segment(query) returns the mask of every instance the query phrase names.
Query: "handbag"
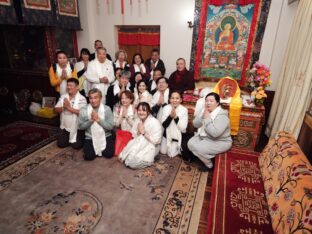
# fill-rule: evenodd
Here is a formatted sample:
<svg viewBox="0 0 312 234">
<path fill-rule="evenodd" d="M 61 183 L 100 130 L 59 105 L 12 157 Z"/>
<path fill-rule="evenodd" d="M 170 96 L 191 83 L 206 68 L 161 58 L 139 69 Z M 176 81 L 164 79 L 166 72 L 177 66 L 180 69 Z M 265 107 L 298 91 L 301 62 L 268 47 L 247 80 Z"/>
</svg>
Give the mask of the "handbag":
<svg viewBox="0 0 312 234">
<path fill-rule="evenodd" d="M 118 156 L 128 143 L 131 139 L 132 141 L 132 136 L 131 132 L 118 129 L 116 131 L 115 147 L 115 151 L 114 155 L 117 156 Z"/>
</svg>

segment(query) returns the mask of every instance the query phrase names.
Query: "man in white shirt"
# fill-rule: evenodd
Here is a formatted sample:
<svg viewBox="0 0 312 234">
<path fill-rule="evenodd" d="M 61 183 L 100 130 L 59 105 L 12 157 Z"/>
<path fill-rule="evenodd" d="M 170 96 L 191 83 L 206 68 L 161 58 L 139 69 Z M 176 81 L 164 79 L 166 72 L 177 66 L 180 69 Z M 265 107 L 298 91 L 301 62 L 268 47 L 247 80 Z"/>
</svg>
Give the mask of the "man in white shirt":
<svg viewBox="0 0 312 234">
<path fill-rule="evenodd" d="M 85 76 L 90 83 L 91 89 L 96 88 L 100 90 L 102 94 L 102 103 L 105 104 L 105 98 L 109 85 L 113 83 L 115 79 L 113 67 L 112 62 L 106 58 L 106 49 L 101 47 L 97 49 L 97 58 L 89 63 L 87 73 L 86 71 Z"/>
<path fill-rule="evenodd" d="M 60 126 L 61 132 L 57 139 L 57 143 L 58 147 L 63 148 L 71 145 L 74 149 L 78 149 L 82 148 L 84 139 L 84 131 L 78 129 L 78 118 L 79 112 L 81 107 L 85 106 L 87 103 L 85 98 L 79 92 L 79 82 L 76 78 L 71 78 L 67 80 L 67 93 L 61 96 L 57 103 L 55 107 L 55 112 L 60 113 L 60 122 L 61 122 Z"/>
</svg>

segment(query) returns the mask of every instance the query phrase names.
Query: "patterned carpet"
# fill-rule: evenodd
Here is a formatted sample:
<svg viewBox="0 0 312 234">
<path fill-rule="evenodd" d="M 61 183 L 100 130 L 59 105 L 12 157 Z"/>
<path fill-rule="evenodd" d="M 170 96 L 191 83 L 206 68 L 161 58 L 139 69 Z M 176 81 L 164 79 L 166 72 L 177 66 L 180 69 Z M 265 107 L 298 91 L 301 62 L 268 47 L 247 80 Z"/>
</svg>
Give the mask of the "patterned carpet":
<svg viewBox="0 0 312 234">
<path fill-rule="evenodd" d="M 0 206 L 2 211 L 0 215 L 0 229 L 5 233 L 138 233 L 197 233 L 199 218 L 203 202 L 208 173 L 203 173 L 198 170 L 199 165 L 195 164 L 190 165 L 186 164 L 179 158 L 170 158 L 166 156 L 161 156 L 152 167 L 140 170 L 132 170 L 119 163 L 117 158 L 108 159 L 98 158 L 94 161 L 87 162 L 82 159 L 82 152 L 67 148 L 62 150 L 56 147 L 54 142 L 33 153 L 27 157 L 4 169 L 0 173 Z"/>
<path fill-rule="evenodd" d="M 260 171 L 258 163 L 258 153 L 253 152 L 241 151 L 236 149 L 232 149 L 229 152 L 221 154 L 216 157 L 216 163 L 213 178 L 211 198 L 208 221 L 208 233 L 221 233 L 225 234 L 240 233 L 272 233 L 272 229 L 268 206 L 266 200 Z"/>
<path fill-rule="evenodd" d="M 18 121 L 0 128 L 0 170 L 17 161 L 51 142 L 55 140 L 57 135 L 58 129 L 57 127 L 52 127 L 47 125 L 37 124 L 32 123 L 23 121 Z"/>
</svg>

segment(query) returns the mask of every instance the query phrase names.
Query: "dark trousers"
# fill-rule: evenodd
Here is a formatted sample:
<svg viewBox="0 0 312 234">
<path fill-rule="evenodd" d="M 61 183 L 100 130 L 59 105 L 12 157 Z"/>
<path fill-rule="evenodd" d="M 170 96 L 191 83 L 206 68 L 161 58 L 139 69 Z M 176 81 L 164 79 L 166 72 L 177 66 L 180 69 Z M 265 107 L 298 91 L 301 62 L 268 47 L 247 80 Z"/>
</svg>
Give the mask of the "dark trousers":
<svg viewBox="0 0 312 234">
<path fill-rule="evenodd" d="M 193 162 L 196 158 L 196 157 L 189 149 L 187 145 L 188 142 L 190 138 L 191 138 L 195 135 L 192 133 L 186 133 L 182 135 L 182 139 L 181 146 L 182 150 L 181 153 L 182 159 L 188 162 Z"/>
<path fill-rule="evenodd" d="M 64 129 L 61 129 L 61 131 L 57 139 L 57 143 L 58 147 L 63 148 L 64 148 L 70 145 L 72 148 L 76 149 L 80 149 L 83 147 L 84 139 L 84 135 L 85 135 L 83 130 L 77 130 L 77 134 L 76 141 L 75 143 L 70 143 L 69 140 L 70 133 Z"/>
<path fill-rule="evenodd" d="M 90 139 L 85 139 L 84 141 L 84 145 L 83 149 L 84 153 L 84 159 L 87 160 L 94 160 L 97 156 L 95 153 L 95 151 L 93 145 L 93 141 Z M 104 151 L 102 151 L 102 156 L 106 158 L 110 158 L 114 156 L 115 148 L 115 139 L 113 135 L 106 137 L 106 147 Z"/>
</svg>

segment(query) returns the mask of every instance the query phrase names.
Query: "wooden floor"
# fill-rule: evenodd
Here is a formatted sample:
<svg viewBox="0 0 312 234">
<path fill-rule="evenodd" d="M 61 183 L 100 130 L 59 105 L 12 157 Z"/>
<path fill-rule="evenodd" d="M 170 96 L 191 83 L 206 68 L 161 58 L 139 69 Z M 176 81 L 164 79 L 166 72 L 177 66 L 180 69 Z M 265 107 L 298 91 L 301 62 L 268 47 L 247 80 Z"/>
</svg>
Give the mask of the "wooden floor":
<svg viewBox="0 0 312 234">
<path fill-rule="evenodd" d="M 198 234 L 205 234 L 207 233 L 208 217 L 209 205 L 211 193 L 212 185 L 212 178 L 213 172 L 209 172 L 206 186 L 204 200 L 201 212 L 199 225 L 198 228 Z"/>
</svg>

